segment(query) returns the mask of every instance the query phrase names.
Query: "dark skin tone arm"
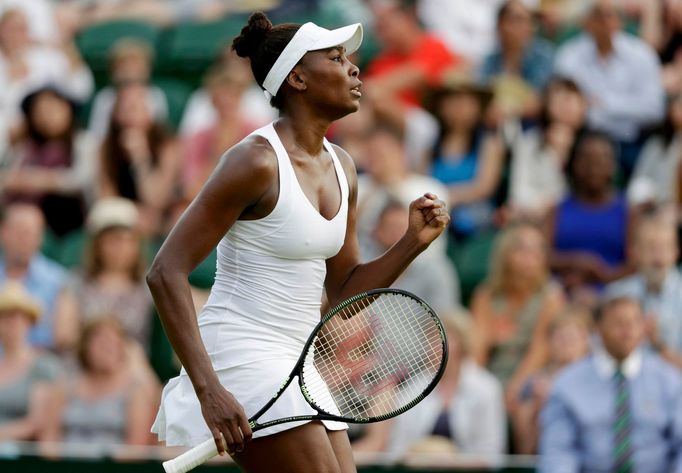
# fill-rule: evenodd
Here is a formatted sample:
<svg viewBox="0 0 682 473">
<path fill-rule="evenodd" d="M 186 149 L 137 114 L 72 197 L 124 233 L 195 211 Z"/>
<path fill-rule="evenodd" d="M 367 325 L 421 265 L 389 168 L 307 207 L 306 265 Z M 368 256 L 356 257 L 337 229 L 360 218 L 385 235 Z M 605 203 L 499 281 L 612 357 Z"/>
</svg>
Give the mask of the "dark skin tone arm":
<svg viewBox="0 0 682 473">
<path fill-rule="evenodd" d="M 206 257 L 236 220 L 240 218 L 257 218 L 272 198 L 270 194 L 277 191 L 277 163 L 275 154 L 263 138 L 253 138 L 227 152 L 198 196 L 178 222 L 160 250 L 147 276 L 147 281 L 158 309 L 163 326 L 180 360 L 187 371 L 202 406 L 202 410 L 215 438 L 221 454 L 226 452 L 221 440 L 221 432 L 230 451 L 243 449 L 243 442 L 251 439 L 251 431 L 242 408 L 230 393 L 221 386 L 202 342 L 191 297 L 190 287 L 187 278 L 190 272 Z"/>
<path fill-rule="evenodd" d="M 427 194 L 412 202 L 410 206 L 408 231 L 396 244 L 380 257 L 367 263 L 360 264 L 359 247 L 356 230 L 357 175 L 351 158 L 343 149 L 335 147 L 338 156 L 343 166 L 350 185 L 349 207 L 345 243 L 337 255 L 327 261 L 327 275 L 325 287 L 330 305 L 363 291 L 379 287 L 389 287 L 412 261 L 420 253 L 447 227 L 449 220 L 447 213 L 440 210 L 445 208 L 444 203 L 432 194 Z"/>
</svg>

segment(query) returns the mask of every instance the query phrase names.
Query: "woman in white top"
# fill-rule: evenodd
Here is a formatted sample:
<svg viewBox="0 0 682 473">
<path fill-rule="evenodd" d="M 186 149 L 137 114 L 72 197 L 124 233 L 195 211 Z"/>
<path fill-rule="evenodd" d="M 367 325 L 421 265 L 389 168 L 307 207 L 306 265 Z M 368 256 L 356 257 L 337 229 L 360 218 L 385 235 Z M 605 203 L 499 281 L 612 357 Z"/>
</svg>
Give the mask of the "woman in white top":
<svg viewBox="0 0 682 473">
<path fill-rule="evenodd" d="M 439 235 L 450 221 L 444 203 L 429 193 L 410 204 L 409 227 L 403 238 L 379 259 L 360 265 L 355 231 L 357 179 L 352 161 L 346 152 L 323 139 L 332 121 L 359 109 L 359 69 L 345 56 L 358 48 L 363 34 L 359 24 L 330 31 L 311 24 L 273 26 L 261 12 L 253 15 L 232 46 L 241 57 L 249 57 L 256 80 L 272 98 L 272 104 L 280 110 L 282 118 L 257 131 L 227 151 L 207 183 L 174 228 L 155 259 L 147 278 L 167 334 L 185 369 L 167 385 L 153 430 L 170 445 L 195 445 L 213 436 L 220 453 L 229 452 L 245 472 L 355 472 L 345 424 L 333 422 L 287 423 L 255 433 L 256 439 L 245 447 L 252 434 L 247 420 L 269 399 L 291 370 L 306 340 L 319 319 L 323 290 L 331 304 L 364 290 L 390 285 L 405 267 Z M 195 318 L 187 275 L 218 244 L 217 277 L 207 304 Z M 262 419 L 312 412 L 295 385 Z"/>
</svg>

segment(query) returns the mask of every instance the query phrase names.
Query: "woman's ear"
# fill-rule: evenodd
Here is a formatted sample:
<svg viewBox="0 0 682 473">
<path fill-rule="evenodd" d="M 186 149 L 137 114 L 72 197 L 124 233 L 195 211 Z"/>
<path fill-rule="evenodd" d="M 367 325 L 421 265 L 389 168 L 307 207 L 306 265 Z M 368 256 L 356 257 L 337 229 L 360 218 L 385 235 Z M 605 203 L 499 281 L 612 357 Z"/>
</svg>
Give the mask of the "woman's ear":
<svg viewBox="0 0 682 473">
<path fill-rule="evenodd" d="M 287 75 L 286 82 L 297 91 L 303 91 L 307 89 L 306 79 L 304 74 L 298 66 L 297 66 L 292 69 L 292 71 Z"/>
</svg>

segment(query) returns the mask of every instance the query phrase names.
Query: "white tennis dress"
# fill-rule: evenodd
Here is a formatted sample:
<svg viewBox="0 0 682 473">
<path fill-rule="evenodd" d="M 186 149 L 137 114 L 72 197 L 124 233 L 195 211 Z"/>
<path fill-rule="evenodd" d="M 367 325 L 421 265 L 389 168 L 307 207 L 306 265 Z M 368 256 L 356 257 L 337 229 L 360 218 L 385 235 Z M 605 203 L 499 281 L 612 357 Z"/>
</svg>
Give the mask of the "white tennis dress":
<svg viewBox="0 0 682 473">
<path fill-rule="evenodd" d="M 216 278 L 207 302 L 197 317 L 202 339 L 222 385 L 236 397 L 249 418 L 270 399 L 289 374 L 314 326 L 319 322 L 321 301 L 326 270 L 325 260 L 337 254 L 344 243 L 348 208 L 349 186 L 343 169 L 332 147 L 325 138 L 324 146 L 332 158 L 342 197 L 339 212 L 330 220 L 325 219 L 309 201 L 299 184 L 290 160 L 272 124 L 251 133 L 266 138 L 276 153 L 279 173 L 279 197 L 270 215 L 260 219 L 236 222 L 218 244 Z M 170 380 L 163 391 L 160 409 L 152 429 L 166 445 L 193 446 L 212 437 L 202 415 L 199 402 L 184 367 L 179 376 Z M 316 413 L 305 401 L 297 384 L 292 383 L 274 405 L 258 421 L 264 421 L 290 416 Z M 265 436 L 295 427 L 306 422 L 291 422 L 254 432 L 254 437 Z M 348 427 L 345 423 L 324 421 L 325 428 L 332 430 L 342 430 Z"/>
</svg>

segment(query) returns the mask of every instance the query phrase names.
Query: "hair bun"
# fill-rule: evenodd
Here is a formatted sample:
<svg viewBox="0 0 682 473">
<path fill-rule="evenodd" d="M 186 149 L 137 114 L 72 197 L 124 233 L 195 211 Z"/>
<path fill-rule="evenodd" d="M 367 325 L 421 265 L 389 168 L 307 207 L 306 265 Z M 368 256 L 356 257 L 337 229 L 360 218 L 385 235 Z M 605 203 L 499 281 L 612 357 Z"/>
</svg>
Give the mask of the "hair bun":
<svg viewBox="0 0 682 473">
<path fill-rule="evenodd" d="M 273 26 L 271 22 L 263 12 L 255 12 L 249 17 L 247 25 L 242 28 L 240 35 L 233 40 L 232 47 L 239 57 L 247 58 L 253 57 L 267 35 L 271 30 Z"/>
</svg>

